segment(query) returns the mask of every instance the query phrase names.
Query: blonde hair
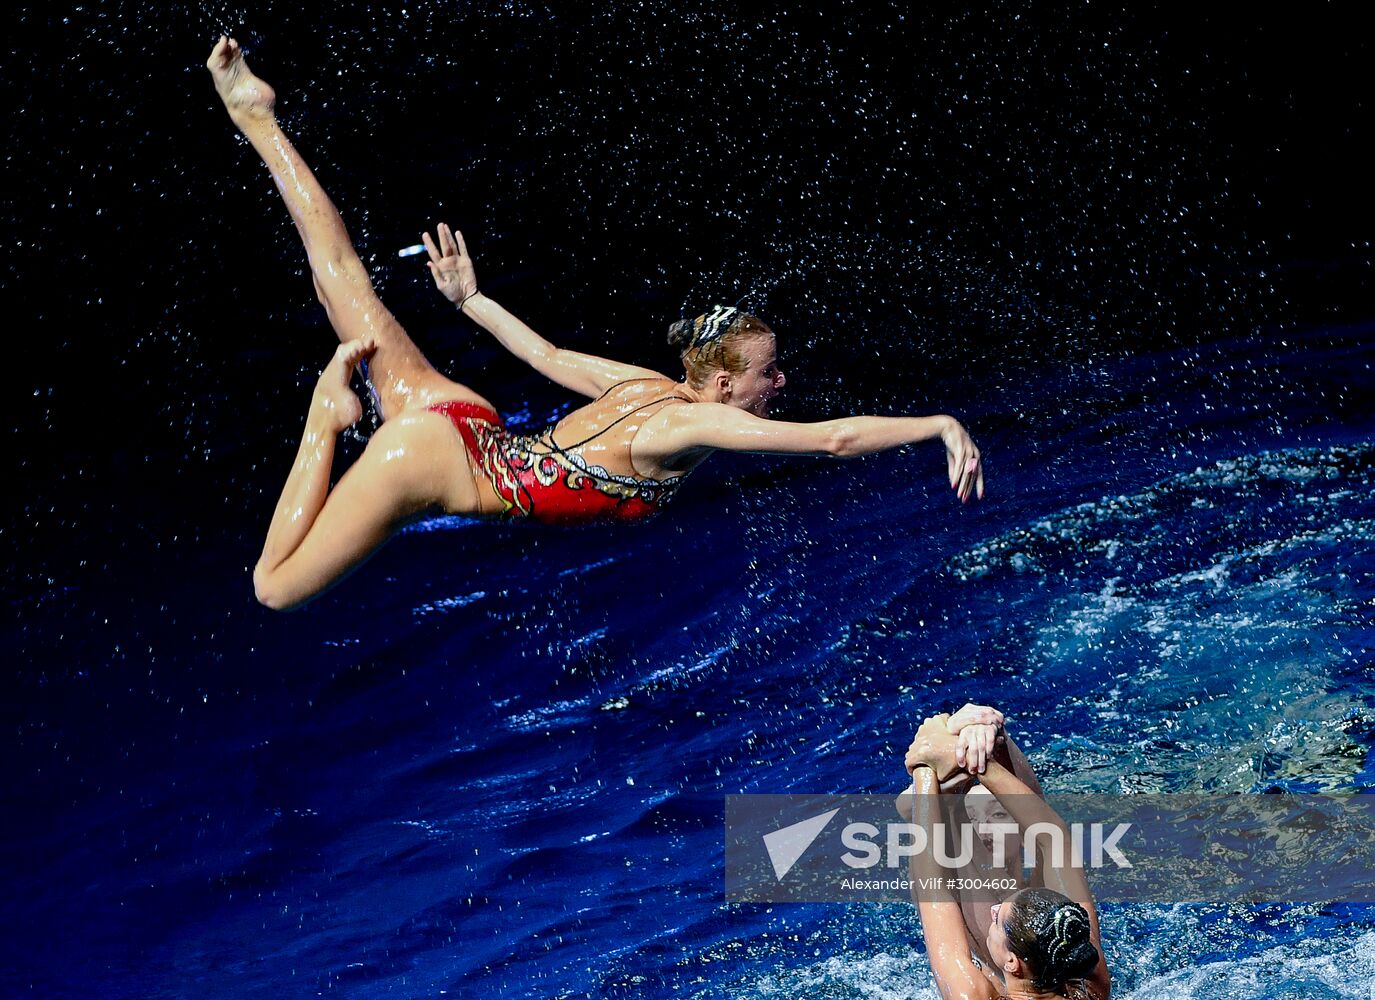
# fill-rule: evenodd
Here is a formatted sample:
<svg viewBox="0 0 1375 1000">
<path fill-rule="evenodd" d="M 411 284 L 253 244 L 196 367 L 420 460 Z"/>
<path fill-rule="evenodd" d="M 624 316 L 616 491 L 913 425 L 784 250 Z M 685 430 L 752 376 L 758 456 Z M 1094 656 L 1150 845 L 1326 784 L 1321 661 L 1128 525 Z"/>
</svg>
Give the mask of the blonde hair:
<svg viewBox="0 0 1375 1000">
<path fill-rule="evenodd" d="M 775 336 L 770 327 L 756 316 L 735 310 L 718 333 L 712 320 L 719 322 L 724 308 L 718 307 L 712 313 L 677 321 L 669 327 L 668 343 L 679 349 L 689 385 L 694 389 L 702 389 L 713 373 L 723 370 L 735 376 L 744 373 L 748 364 L 741 350 L 743 343 L 756 338 Z"/>
</svg>

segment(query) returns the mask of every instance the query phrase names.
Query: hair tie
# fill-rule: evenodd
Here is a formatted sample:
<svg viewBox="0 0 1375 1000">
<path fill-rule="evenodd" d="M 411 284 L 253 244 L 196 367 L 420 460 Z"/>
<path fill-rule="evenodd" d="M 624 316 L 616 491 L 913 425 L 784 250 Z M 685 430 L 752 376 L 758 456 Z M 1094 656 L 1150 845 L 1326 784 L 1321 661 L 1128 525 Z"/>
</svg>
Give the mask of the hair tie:
<svg viewBox="0 0 1375 1000">
<path fill-rule="evenodd" d="M 1075 904 L 1071 903 L 1062 907 L 1054 913 L 1049 928 L 1051 938 L 1046 947 L 1047 957 L 1055 964 L 1068 960 L 1070 950 L 1082 941 L 1087 939 L 1088 927 L 1084 912 Z"/>
<path fill-rule="evenodd" d="M 739 312 L 736 307 L 719 305 L 712 308 L 703 318 L 702 326 L 694 338 L 690 341 L 689 348 L 697 348 L 721 339 L 729 329 Z"/>
</svg>

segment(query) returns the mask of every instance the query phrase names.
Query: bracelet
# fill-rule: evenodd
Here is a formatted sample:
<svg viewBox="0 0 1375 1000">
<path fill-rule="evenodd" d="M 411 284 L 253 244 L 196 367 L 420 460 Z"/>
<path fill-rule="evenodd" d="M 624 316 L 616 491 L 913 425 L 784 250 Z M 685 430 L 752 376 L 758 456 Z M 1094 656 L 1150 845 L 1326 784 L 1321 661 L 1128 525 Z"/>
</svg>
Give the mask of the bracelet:
<svg viewBox="0 0 1375 1000">
<path fill-rule="evenodd" d="M 475 291 L 464 297 L 457 305 L 458 310 L 462 311 L 463 308 L 467 301 L 480 293 L 476 289 Z"/>
</svg>

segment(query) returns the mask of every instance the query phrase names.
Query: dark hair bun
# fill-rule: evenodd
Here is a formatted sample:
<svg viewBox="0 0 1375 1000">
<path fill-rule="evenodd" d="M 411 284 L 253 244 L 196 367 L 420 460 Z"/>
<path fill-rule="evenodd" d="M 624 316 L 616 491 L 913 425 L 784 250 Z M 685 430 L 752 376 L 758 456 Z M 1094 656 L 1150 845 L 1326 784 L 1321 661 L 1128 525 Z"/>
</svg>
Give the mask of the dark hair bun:
<svg viewBox="0 0 1375 1000">
<path fill-rule="evenodd" d="M 1067 901 L 1054 911 L 1043 930 L 1045 938 L 1043 945 L 1046 962 L 1038 977 L 1049 985 L 1058 986 L 1067 980 L 1083 978 L 1095 968 L 1098 962 L 1099 952 L 1089 939 L 1089 925 L 1087 913 L 1079 904 Z"/>
<path fill-rule="evenodd" d="M 686 350 L 691 344 L 695 331 L 696 319 L 680 319 L 672 324 L 669 328 L 667 340 L 670 345 L 682 351 Z"/>
<path fill-rule="evenodd" d="M 1066 956 L 1059 971 L 1065 980 L 1083 979 L 1090 975 L 1097 966 L 1099 961 L 1099 951 L 1090 941 L 1083 941 L 1074 946 Z"/>
<path fill-rule="evenodd" d="M 1067 981 L 1086 978 L 1099 963 L 1099 951 L 1091 940 L 1091 927 L 1088 910 L 1057 892 L 1044 888 L 1022 890 L 1016 898 L 1008 930 L 1010 948 L 1030 964 L 1034 984 L 1038 989 L 1059 991 Z"/>
</svg>

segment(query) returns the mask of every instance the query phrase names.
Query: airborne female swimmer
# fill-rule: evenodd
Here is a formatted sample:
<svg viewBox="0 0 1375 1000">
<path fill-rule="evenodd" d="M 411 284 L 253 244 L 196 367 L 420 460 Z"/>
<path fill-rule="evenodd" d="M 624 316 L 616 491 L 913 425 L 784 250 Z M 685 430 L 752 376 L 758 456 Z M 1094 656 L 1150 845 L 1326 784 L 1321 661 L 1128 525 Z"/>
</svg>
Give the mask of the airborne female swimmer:
<svg viewBox="0 0 1375 1000">
<path fill-rule="evenodd" d="M 854 416 L 810 424 L 770 420 L 769 403 L 785 385 L 771 329 L 756 317 L 725 307 L 674 325 L 669 338 L 681 351 L 686 377 L 680 382 L 648 369 L 554 347 L 497 303 L 480 293 L 461 235 L 442 225 L 425 240 L 431 272 L 440 291 L 514 354 L 559 384 L 592 400 L 538 435 L 512 435 L 488 401 L 472 389 L 445 377 L 428 362 L 376 295 L 337 209 L 274 119 L 275 91 L 248 69 L 237 42 L 221 36 L 206 63 L 230 117 L 266 163 L 305 245 L 317 294 L 341 342 L 315 388 L 296 461 L 282 490 L 253 579 L 258 600 L 272 609 L 299 607 L 343 578 L 409 520 L 427 511 L 563 523 L 635 519 L 652 513 L 674 494 L 684 477 L 716 450 L 853 457 L 939 437 L 946 447 L 950 482 L 962 501 L 984 492 L 980 453 L 960 423 L 948 416 L 904 417 Z M 361 403 L 348 386 L 353 369 L 366 361 L 383 420 L 363 453 L 331 491 L 330 476 L 337 436 L 362 416 Z"/>
</svg>

